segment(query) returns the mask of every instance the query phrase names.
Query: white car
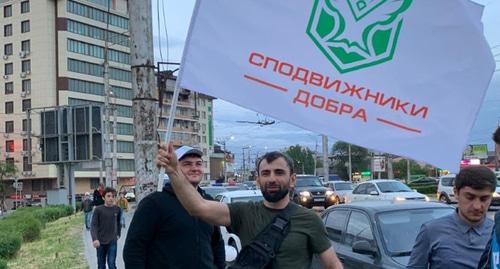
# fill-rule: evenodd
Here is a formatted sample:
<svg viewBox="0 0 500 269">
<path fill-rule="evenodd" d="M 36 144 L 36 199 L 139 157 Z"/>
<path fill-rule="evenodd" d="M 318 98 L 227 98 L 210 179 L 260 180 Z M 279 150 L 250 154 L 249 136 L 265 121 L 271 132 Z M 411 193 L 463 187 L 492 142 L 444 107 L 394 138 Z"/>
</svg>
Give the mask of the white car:
<svg viewBox="0 0 500 269">
<path fill-rule="evenodd" d="M 345 203 L 349 203 L 358 201 L 375 200 L 403 201 L 407 200 L 418 201 L 430 201 L 429 197 L 426 196 L 411 189 L 406 185 L 396 180 L 384 179 L 379 179 L 360 183 L 352 192 L 352 194 L 346 196 L 346 200 Z"/>
<path fill-rule="evenodd" d="M 438 201 L 449 204 L 452 203 L 456 203 L 457 201 L 454 195 L 454 188 L 456 175 L 454 174 L 447 174 L 449 175 L 441 176 L 439 179 L 437 191 L 437 197 Z"/>
<path fill-rule="evenodd" d="M 345 203 L 346 196 L 352 194 L 353 186 L 354 185 L 350 182 L 342 181 L 329 181 L 324 184 L 324 186 L 330 188 L 333 192 L 335 199 L 336 203 Z"/>
</svg>

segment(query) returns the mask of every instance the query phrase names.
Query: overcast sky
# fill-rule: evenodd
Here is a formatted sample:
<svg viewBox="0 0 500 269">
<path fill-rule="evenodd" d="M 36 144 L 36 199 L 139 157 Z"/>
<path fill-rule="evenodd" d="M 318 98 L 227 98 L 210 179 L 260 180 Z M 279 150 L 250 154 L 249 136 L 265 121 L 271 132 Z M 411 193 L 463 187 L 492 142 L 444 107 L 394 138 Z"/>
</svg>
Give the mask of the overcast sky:
<svg viewBox="0 0 500 269">
<path fill-rule="evenodd" d="M 227 141 L 227 148 L 237 154 L 237 167 L 241 166 L 241 156 L 242 148 L 246 146 L 252 146 L 252 154 L 259 153 L 269 150 L 279 150 L 295 144 L 299 144 L 307 146 L 321 153 L 321 139 L 319 135 L 283 122 L 267 126 L 261 126 L 250 124 L 239 123 L 235 121 L 253 121 L 264 120 L 265 116 L 221 100 L 214 100 L 214 131 L 216 139 L 226 139 L 232 136 L 235 139 Z M 180 62 L 195 0 L 157 0 L 161 3 L 157 9 L 157 1 L 153 1 L 153 17 L 155 56 L 156 60 L 167 61 L 167 53 L 169 62 Z M 489 144 L 489 150 L 493 150 L 493 145 L 491 141 L 491 135 L 500 120 L 500 72 L 496 72 L 491 83 L 481 110 L 469 138 L 470 144 L 485 143 Z M 500 0 L 476 0 L 485 6 L 483 20 L 485 35 L 497 58 L 500 62 L 500 11 Z M 329 137 L 329 149 L 334 144 L 334 139 Z M 166 33 L 168 33 L 168 51 L 167 46 Z M 161 40 L 161 52 L 163 60 L 160 56 L 160 44 Z M 158 25 L 158 11 L 160 19 Z"/>
</svg>

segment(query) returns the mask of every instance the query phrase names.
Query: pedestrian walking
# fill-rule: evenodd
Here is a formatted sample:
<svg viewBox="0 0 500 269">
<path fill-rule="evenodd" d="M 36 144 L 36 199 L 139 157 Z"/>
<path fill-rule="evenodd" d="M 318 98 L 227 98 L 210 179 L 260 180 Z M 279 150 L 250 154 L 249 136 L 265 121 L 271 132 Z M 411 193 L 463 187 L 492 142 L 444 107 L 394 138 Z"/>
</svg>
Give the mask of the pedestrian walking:
<svg viewBox="0 0 500 269">
<path fill-rule="evenodd" d="M 422 225 L 413 248 L 407 268 L 411 269 L 458 268 L 477 268 L 482 254 L 490 238 L 493 225 L 493 221 L 485 217 L 492 199 L 492 194 L 496 188 L 497 182 L 494 174 L 489 168 L 482 166 L 470 166 L 460 170 L 455 179 L 454 194 L 458 204 L 456 212 L 444 217 L 433 220 Z"/>
<path fill-rule="evenodd" d="M 94 206 L 99 206 L 104 204 L 104 185 L 103 183 L 99 183 L 98 188 L 94 190 L 93 197 L 93 202 Z"/>
<path fill-rule="evenodd" d="M 182 169 L 178 169 L 177 152 L 174 152 L 172 142 L 168 145 L 161 145 L 157 161 L 157 165 L 165 167 L 176 195 L 189 214 L 214 225 L 227 226 L 231 228 L 232 232 L 240 237 L 243 248 L 236 259 L 236 263 L 228 268 L 272 268 L 276 269 L 293 268 L 310 268 L 313 254 L 317 254 L 325 269 L 336 269 L 343 268 L 330 242 L 327 237 L 325 228 L 320 218 L 312 211 L 299 206 L 289 200 L 289 190 L 295 186 L 296 176 L 293 167 L 293 161 L 285 154 L 278 152 L 267 153 L 258 160 L 256 165 L 257 173 L 257 182 L 261 189 L 264 198 L 264 202 L 252 202 L 227 204 L 203 199 L 190 182 Z"/>
<path fill-rule="evenodd" d="M 128 201 L 125 197 L 126 192 L 121 192 L 119 195 L 119 200 L 118 198 L 117 205 L 120 207 L 121 211 L 121 220 L 122 228 L 125 228 L 126 226 L 125 217 L 125 213 L 129 211 L 128 210 L 129 205 Z"/>
<path fill-rule="evenodd" d="M 104 204 L 96 207 L 94 211 L 92 219 L 91 234 L 93 242 L 93 246 L 96 248 L 97 254 L 98 269 L 106 269 L 106 261 L 109 269 L 116 269 L 117 241 L 121 234 L 121 209 L 115 205 L 115 198 L 116 192 L 113 188 L 107 187 L 104 190 Z"/>
<path fill-rule="evenodd" d="M 93 206 L 93 202 L 90 198 L 90 193 L 88 192 L 87 191 L 84 195 L 84 197 L 82 203 L 82 209 L 84 213 L 84 219 L 86 230 L 89 231 L 91 226 L 91 222 Z"/>
<path fill-rule="evenodd" d="M 214 268 L 221 269 L 225 268 L 225 247 L 218 227 L 192 216 L 184 209 L 169 183 L 167 183 L 161 192 L 153 193 L 142 199 L 135 212 L 128 231 L 123 254 L 126 269 L 162 269 L 183 268 L 210 269 Z M 203 177 L 203 162 L 202 157 L 203 153 L 199 150 L 188 146 L 183 146 L 176 150 L 179 161 L 179 168 L 198 194 L 207 199 L 211 199 L 198 186 Z"/>
</svg>

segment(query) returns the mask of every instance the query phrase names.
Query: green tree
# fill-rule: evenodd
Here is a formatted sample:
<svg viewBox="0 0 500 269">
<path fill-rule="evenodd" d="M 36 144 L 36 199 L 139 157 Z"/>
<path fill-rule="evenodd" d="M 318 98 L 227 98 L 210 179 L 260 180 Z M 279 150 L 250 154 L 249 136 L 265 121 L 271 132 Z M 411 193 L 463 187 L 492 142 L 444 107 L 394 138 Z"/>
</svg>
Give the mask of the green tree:
<svg viewBox="0 0 500 269">
<path fill-rule="evenodd" d="M 349 162 L 349 157 L 348 150 L 349 144 L 345 142 L 338 141 L 333 145 L 332 149 L 332 153 L 333 159 L 332 164 L 334 172 L 342 179 L 349 179 L 348 168 L 345 164 Z M 365 171 L 370 169 L 370 162 L 368 150 L 365 148 L 354 145 L 351 145 L 351 158 L 352 172 L 360 172 Z"/>
<path fill-rule="evenodd" d="M 303 147 L 299 145 L 294 145 L 296 146 L 291 146 L 283 152 L 293 159 L 294 163 L 295 172 L 298 174 L 314 174 L 315 170 L 315 159 L 314 152 L 307 147 Z"/>
<path fill-rule="evenodd" d="M 12 164 L 4 162 L 5 161 L 0 161 L 0 191 L 1 195 L 0 200 L 0 209 L 2 209 L 2 211 L 5 211 L 5 202 L 6 196 L 7 186 L 5 185 L 4 178 L 14 176 L 17 172 L 16 166 Z"/>
<path fill-rule="evenodd" d="M 406 159 L 402 159 L 396 162 L 393 162 L 393 171 L 395 178 L 405 179 L 406 182 L 408 182 L 407 175 L 407 161 Z M 410 171 L 411 175 L 430 175 L 431 171 L 433 170 L 431 166 L 427 166 L 423 167 L 416 162 L 412 160 L 410 160 Z"/>
</svg>

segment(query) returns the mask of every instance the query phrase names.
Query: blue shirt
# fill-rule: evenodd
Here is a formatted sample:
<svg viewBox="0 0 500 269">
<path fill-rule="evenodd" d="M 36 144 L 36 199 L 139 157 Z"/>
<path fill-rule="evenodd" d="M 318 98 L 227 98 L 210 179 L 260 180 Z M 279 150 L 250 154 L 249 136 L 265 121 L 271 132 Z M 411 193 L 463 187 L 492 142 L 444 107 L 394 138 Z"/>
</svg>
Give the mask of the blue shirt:
<svg viewBox="0 0 500 269">
<path fill-rule="evenodd" d="M 493 221 L 487 218 L 481 223 L 474 227 L 470 226 L 460 218 L 457 212 L 446 216 L 423 224 L 415 242 L 407 268 L 410 269 L 445 268 L 450 269 L 473 268 L 477 268 L 480 259 L 490 238 L 493 226 Z"/>
</svg>

